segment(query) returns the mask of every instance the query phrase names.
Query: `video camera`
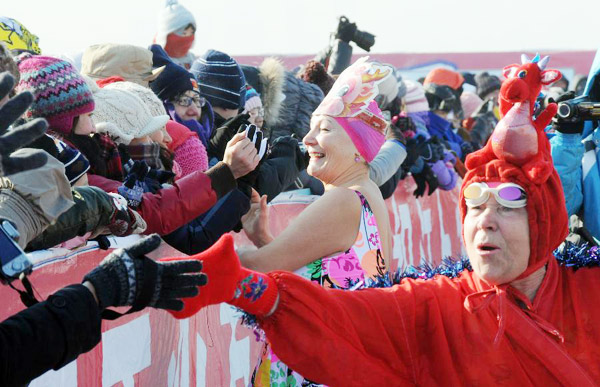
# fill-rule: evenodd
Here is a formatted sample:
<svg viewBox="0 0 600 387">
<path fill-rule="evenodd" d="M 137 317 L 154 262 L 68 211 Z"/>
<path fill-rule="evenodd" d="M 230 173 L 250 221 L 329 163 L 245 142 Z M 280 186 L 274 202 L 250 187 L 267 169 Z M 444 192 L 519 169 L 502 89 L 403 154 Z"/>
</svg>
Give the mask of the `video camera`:
<svg viewBox="0 0 600 387">
<path fill-rule="evenodd" d="M 369 52 L 371 47 L 375 44 L 375 35 L 371 34 L 371 33 L 359 30 L 358 29 L 355 23 L 351 23 L 345 16 L 340 16 L 338 27 L 336 33 L 336 37 L 343 40 L 348 41 L 346 42 L 352 41 L 357 44 L 357 46 Z"/>
<path fill-rule="evenodd" d="M 558 103 L 558 109 L 557 116 L 563 121 L 574 123 L 593 120 L 600 120 L 600 102 L 592 102 L 588 96 L 581 96 L 576 98 Z"/>
</svg>

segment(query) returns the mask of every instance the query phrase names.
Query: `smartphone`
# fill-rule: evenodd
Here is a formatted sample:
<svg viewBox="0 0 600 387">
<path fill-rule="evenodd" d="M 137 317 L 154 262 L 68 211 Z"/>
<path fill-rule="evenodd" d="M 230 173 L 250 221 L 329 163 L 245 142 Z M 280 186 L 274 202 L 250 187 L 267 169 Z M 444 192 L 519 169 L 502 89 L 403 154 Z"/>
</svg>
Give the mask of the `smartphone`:
<svg viewBox="0 0 600 387">
<path fill-rule="evenodd" d="M 19 236 L 18 232 L 12 224 L 6 220 L 0 221 L 0 260 L 1 266 L 0 271 L 0 275 L 4 280 L 11 281 L 15 279 L 18 279 L 21 273 L 29 274 L 31 271 L 33 266 L 25 253 L 16 242 Z"/>
</svg>

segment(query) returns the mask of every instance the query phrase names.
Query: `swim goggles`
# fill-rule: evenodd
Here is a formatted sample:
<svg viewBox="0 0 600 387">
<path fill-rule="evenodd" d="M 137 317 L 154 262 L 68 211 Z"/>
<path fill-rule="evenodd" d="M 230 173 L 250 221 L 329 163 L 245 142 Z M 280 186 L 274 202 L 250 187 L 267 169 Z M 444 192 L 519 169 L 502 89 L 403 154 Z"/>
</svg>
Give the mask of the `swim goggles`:
<svg viewBox="0 0 600 387">
<path fill-rule="evenodd" d="M 485 182 L 478 182 L 477 183 L 473 183 L 464 189 L 463 194 L 467 207 L 476 207 L 485 203 L 489 198 L 489 193 L 493 194 L 497 202 L 504 207 L 513 208 L 520 208 L 525 207 L 527 203 L 527 199 L 525 190 L 517 184 L 511 183 L 503 183 L 494 188 L 490 188 Z"/>
</svg>

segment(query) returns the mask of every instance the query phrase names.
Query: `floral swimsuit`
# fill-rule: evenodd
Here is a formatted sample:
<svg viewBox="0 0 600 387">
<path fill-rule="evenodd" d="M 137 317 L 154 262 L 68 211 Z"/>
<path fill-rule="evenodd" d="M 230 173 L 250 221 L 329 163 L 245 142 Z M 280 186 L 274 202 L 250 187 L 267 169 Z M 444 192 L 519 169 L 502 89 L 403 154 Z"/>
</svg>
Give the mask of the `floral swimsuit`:
<svg viewBox="0 0 600 387">
<path fill-rule="evenodd" d="M 353 245 L 347 251 L 319 259 L 299 269 L 295 273 L 324 287 L 335 287 L 353 290 L 361 287 L 364 283 L 366 278 L 384 274 L 386 270 L 382 252 L 381 243 L 375 217 L 365 197 L 360 192 L 355 191 L 361 201 L 361 218 L 357 238 Z M 277 358 L 267 343 L 264 347 L 262 357 L 254 372 L 251 383 L 252 386 L 320 386 L 311 382 L 289 368 Z"/>
</svg>

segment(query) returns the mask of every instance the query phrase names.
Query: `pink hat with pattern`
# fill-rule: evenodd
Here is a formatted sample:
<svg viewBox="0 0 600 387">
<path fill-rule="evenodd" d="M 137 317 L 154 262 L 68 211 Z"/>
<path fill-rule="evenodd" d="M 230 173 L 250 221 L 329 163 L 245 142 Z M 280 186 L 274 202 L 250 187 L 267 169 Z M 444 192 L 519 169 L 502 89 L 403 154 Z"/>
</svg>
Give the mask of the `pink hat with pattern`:
<svg viewBox="0 0 600 387">
<path fill-rule="evenodd" d="M 368 62 L 368 57 L 362 57 L 342 72 L 327 95 L 315 111 L 313 115 L 326 115 L 335 119 L 346 131 L 359 152 L 367 162 L 371 162 L 385 141 L 385 131 L 388 124 L 374 99 L 379 93 L 378 86 L 393 69 L 380 63 Z"/>
</svg>

